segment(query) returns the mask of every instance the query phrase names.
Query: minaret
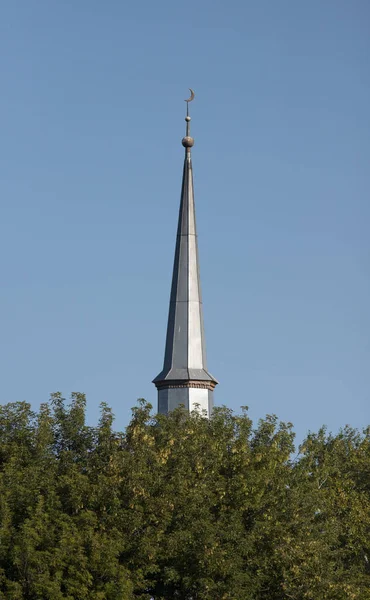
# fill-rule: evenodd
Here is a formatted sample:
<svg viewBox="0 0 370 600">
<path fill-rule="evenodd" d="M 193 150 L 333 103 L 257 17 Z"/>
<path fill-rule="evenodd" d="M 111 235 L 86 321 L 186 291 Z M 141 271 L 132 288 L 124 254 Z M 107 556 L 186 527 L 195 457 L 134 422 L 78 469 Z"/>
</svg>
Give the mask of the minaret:
<svg viewBox="0 0 370 600">
<path fill-rule="evenodd" d="M 191 152 L 194 140 L 190 135 L 190 119 L 188 105 L 194 98 L 194 93 L 191 89 L 191 97 L 187 100 L 186 135 L 182 141 L 185 151 L 182 186 L 170 301 L 163 371 L 153 380 L 158 390 L 158 412 L 166 414 L 182 404 L 189 412 L 195 409 L 196 405 L 209 416 L 213 406 L 213 391 L 218 382 L 207 370 L 201 294 L 195 214 Z"/>
</svg>

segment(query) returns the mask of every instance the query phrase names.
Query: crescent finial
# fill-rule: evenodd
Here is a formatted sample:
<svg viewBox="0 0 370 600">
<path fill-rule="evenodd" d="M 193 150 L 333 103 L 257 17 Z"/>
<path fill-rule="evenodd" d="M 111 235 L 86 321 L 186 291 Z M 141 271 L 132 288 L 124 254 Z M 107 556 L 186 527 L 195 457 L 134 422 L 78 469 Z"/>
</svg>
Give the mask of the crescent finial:
<svg viewBox="0 0 370 600">
<path fill-rule="evenodd" d="M 187 99 L 184 101 L 188 103 L 194 100 L 195 95 L 194 91 L 190 88 L 189 89 L 191 93 L 191 96 Z"/>
<path fill-rule="evenodd" d="M 183 138 L 182 143 L 183 145 L 186 149 L 187 154 L 190 156 L 190 150 L 193 145 L 194 145 L 194 141 L 192 137 L 190 137 L 190 124 L 191 118 L 189 115 L 189 102 L 190 102 L 194 99 L 195 95 L 194 91 L 190 88 L 189 89 L 191 93 L 191 96 L 187 99 L 184 101 L 187 103 L 186 118 L 185 116 L 186 126 L 186 136 Z"/>
</svg>

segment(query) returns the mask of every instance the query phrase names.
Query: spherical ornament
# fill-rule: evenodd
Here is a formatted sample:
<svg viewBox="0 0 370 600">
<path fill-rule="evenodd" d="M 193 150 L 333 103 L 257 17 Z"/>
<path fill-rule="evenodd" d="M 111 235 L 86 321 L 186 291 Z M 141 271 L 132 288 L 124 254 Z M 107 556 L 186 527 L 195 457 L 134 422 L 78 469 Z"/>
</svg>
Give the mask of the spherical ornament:
<svg viewBox="0 0 370 600">
<path fill-rule="evenodd" d="M 182 140 L 182 145 L 186 148 L 191 148 L 194 144 L 194 140 L 193 138 L 189 136 L 185 136 Z"/>
<path fill-rule="evenodd" d="M 191 118 L 188 114 L 185 118 L 185 121 L 189 122 L 190 120 L 191 122 Z"/>
</svg>

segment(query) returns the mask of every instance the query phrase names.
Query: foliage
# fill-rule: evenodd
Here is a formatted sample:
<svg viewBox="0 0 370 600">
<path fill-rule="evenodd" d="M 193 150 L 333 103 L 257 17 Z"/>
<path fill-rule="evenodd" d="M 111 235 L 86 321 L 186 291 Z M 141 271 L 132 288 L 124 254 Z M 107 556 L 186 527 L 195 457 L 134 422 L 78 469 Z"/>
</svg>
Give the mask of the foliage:
<svg viewBox="0 0 370 600">
<path fill-rule="evenodd" d="M 245 408 L 239 417 L 226 408 L 217 408 L 209 421 L 197 413 L 190 415 L 180 409 L 167 416 L 150 417 L 151 406 L 143 401 L 134 409 L 132 419 L 125 433 L 114 432 L 112 411 L 102 403 L 100 423 L 94 428 L 85 424 L 85 396 L 75 393 L 68 408 L 58 393 L 35 414 L 27 403 L 15 403 L 0 407 L 0 600 L 131 600 L 135 599 L 224 600 L 363 600 L 370 599 L 370 439 L 369 430 L 360 433 L 347 427 L 334 437 L 323 429 L 307 437 L 293 461 L 294 437 L 291 424 L 278 423 L 276 416 L 268 416 L 254 428 Z"/>
</svg>

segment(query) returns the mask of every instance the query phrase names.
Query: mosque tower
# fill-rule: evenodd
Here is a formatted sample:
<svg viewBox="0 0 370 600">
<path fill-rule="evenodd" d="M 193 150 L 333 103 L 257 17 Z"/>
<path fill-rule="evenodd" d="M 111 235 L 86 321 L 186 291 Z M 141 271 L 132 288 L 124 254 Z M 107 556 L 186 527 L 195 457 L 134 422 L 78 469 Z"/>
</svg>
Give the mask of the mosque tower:
<svg viewBox="0 0 370 600">
<path fill-rule="evenodd" d="M 218 382 L 207 370 L 203 313 L 201 294 L 193 183 L 191 149 L 195 143 L 190 134 L 189 102 L 194 99 L 194 93 L 191 89 L 191 95 L 187 101 L 186 128 L 186 135 L 182 140 L 185 151 L 181 196 L 173 272 L 163 370 L 153 381 L 158 391 L 158 413 L 166 414 L 182 404 L 186 410 L 193 411 L 198 404 L 200 409 L 210 415 L 213 407 L 213 391 Z"/>
</svg>

